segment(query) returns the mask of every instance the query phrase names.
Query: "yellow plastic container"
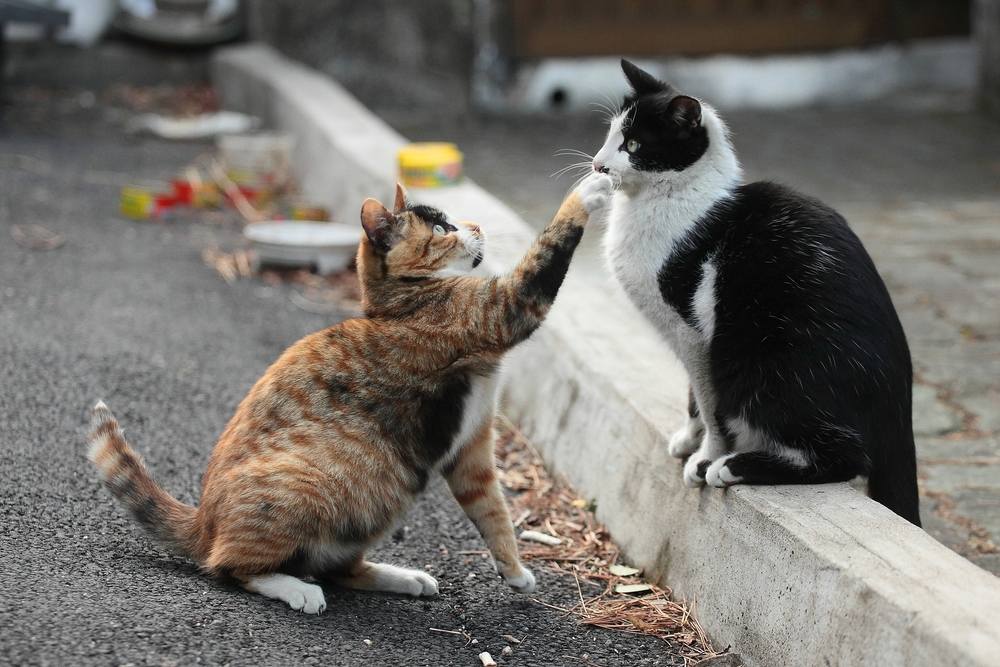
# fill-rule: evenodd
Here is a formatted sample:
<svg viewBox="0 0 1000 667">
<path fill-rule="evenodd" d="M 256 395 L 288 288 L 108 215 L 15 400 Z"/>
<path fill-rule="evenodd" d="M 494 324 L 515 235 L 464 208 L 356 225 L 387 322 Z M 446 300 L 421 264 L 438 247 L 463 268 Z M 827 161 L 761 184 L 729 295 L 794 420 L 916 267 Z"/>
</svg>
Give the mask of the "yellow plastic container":
<svg viewBox="0 0 1000 667">
<path fill-rule="evenodd" d="M 120 212 L 126 217 L 136 220 L 142 220 L 150 217 L 154 209 L 154 197 L 152 193 L 144 188 L 134 187 L 125 187 L 121 189 L 120 204 Z"/>
<path fill-rule="evenodd" d="M 454 144 L 443 142 L 430 142 L 426 143 L 413 143 L 399 150 L 398 157 L 400 179 L 405 186 L 419 188 L 433 188 L 455 184 L 461 180 L 463 168 L 463 155 Z"/>
</svg>

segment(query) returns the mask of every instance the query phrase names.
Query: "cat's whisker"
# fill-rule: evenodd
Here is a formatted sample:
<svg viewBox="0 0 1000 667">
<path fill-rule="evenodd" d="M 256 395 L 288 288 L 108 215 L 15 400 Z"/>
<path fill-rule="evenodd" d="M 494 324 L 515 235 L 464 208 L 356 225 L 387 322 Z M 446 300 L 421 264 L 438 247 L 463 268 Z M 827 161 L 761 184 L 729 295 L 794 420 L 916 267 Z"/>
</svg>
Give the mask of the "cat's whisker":
<svg viewBox="0 0 1000 667">
<path fill-rule="evenodd" d="M 566 148 L 557 150 L 554 154 L 554 156 L 561 157 L 582 157 L 588 160 L 592 160 L 594 156 L 588 153 L 575 149 Z"/>
<path fill-rule="evenodd" d="M 591 169 L 591 163 L 589 161 L 585 162 L 574 163 L 566 166 L 550 174 L 550 178 L 557 178 L 567 173 L 577 170 L 586 170 L 588 173 Z"/>
</svg>

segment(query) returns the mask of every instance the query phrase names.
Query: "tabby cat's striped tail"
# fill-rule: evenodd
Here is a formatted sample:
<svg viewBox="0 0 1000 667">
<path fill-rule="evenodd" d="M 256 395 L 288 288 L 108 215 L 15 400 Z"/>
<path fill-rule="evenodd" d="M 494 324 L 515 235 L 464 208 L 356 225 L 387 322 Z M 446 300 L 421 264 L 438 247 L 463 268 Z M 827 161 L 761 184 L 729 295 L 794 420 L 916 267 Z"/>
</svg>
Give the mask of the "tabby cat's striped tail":
<svg viewBox="0 0 1000 667">
<path fill-rule="evenodd" d="M 97 467 L 104 484 L 120 503 L 131 512 L 135 519 L 165 545 L 189 555 L 195 531 L 196 509 L 175 499 L 154 481 L 138 454 L 129 446 L 117 421 L 103 401 L 99 401 L 92 410 L 89 457 Z"/>
</svg>

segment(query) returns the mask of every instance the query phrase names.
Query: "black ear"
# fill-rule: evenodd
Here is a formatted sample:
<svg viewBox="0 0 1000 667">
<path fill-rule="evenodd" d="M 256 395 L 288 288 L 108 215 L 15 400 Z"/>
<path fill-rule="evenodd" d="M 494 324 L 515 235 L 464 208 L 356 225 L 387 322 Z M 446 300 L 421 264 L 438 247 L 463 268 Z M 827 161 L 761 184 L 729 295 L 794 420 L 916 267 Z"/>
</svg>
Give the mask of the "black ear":
<svg viewBox="0 0 1000 667">
<path fill-rule="evenodd" d="M 700 103 L 695 99 L 691 97 L 683 95 L 678 95 L 671 100 L 668 106 L 668 112 L 672 120 L 680 127 L 687 129 L 694 129 L 700 125 L 702 116 Z"/>
<path fill-rule="evenodd" d="M 640 95 L 663 92 L 669 89 L 669 85 L 657 79 L 647 72 L 638 67 L 629 61 L 623 58 L 621 61 L 621 66 L 627 80 L 635 93 Z"/>
<path fill-rule="evenodd" d="M 369 198 L 363 204 L 361 212 L 361 220 L 365 233 L 376 251 L 383 254 L 388 252 L 392 245 L 392 234 L 395 223 L 395 217 L 377 200 Z"/>
</svg>

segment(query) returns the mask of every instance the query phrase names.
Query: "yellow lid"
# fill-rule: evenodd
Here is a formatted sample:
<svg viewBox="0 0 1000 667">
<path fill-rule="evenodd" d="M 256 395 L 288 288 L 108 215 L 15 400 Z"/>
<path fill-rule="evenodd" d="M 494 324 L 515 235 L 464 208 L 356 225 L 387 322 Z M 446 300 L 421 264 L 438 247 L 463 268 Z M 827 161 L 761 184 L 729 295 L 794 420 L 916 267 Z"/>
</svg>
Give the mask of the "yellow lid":
<svg viewBox="0 0 1000 667">
<path fill-rule="evenodd" d="M 398 151 L 398 159 L 401 169 L 411 169 L 432 168 L 462 161 L 462 154 L 455 144 L 446 142 L 425 142 L 409 144 Z"/>
</svg>

